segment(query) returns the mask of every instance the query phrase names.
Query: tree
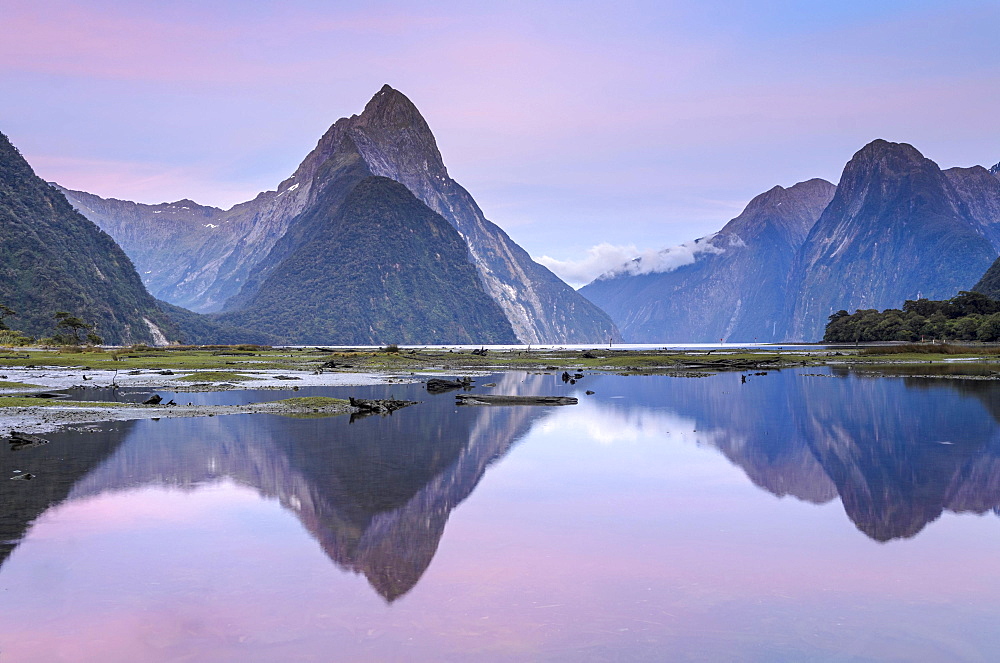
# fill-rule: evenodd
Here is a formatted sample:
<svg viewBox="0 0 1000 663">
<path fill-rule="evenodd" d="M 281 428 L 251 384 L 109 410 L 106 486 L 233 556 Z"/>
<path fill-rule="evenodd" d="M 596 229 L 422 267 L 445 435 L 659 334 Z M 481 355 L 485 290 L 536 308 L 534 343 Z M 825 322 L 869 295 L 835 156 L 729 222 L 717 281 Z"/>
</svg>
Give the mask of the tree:
<svg viewBox="0 0 1000 663">
<path fill-rule="evenodd" d="M 11 309 L 7 306 L 1 303 L 0 304 L 0 331 L 9 329 L 4 322 L 4 318 L 11 316 L 17 316 L 16 312 Z"/>
<path fill-rule="evenodd" d="M 82 342 L 80 334 L 85 333 L 88 341 L 94 344 L 100 344 L 101 338 L 94 333 L 95 325 L 85 323 L 82 319 L 64 311 L 55 312 L 57 334 L 54 338 L 59 341 L 78 345 Z"/>
<path fill-rule="evenodd" d="M 964 291 L 960 291 L 958 295 L 947 302 L 945 313 L 952 318 L 957 318 L 975 314 L 982 315 L 987 315 L 998 312 L 998 302 L 983 294 L 976 292 Z"/>
<path fill-rule="evenodd" d="M 909 313 L 915 313 L 921 316 L 928 318 L 937 313 L 939 313 L 946 304 L 946 301 L 938 301 L 923 298 L 915 300 L 905 300 L 902 311 Z"/>
</svg>

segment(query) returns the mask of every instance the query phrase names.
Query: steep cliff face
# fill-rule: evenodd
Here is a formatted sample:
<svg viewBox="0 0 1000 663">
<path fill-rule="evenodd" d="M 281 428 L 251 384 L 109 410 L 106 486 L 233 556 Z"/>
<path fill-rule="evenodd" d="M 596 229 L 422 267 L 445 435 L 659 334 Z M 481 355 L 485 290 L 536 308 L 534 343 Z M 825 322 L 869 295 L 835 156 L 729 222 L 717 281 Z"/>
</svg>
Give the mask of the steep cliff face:
<svg viewBox="0 0 1000 663">
<path fill-rule="evenodd" d="M 67 311 L 96 326 L 96 330 L 105 342 L 114 344 L 149 343 L 165 340 L 161 329 L 167 321 L 143 285 L 130 260 L 109 235 L 73 209 L 61 193 L 39 178 L 7 138 L 0 133 L 0 302 L 19 314 L 8 321 L 14 328 L 35 336 L 48 336 L 54 333 L 54 312 Z"/>
<path fill-rule="evenodd" d="M 645 268 L 638 260 L 626 270 L 604 276 L 579 291 L 610 314 L 630 341 L 641 342 L 780 341 L 786 320 L 788 277 L 797 252 L 811 228 L 833 196 L 835 186 L 818 178 L 786 188 L 778 186 L 752 200 L 741 215 L 729 222 L 719 233 L 699 241 L 693 248 L 694 262 L 663 273 L 640 273 Z"/>
<path fill-rule="evenodd" d="M 189 200 L 149 205 L 114 199 L 105 199 L 86 192 L 69 190 L 55 185 L 76 209 L 114 238 L 134 263 L 147 289 L 157 297 L 190 304 L 183 285 L 192 275 L 192 265 L 178 256 L 196 255 L 214 233 L 230 234 L 231 226 L 220 222 L 225 212 L 218 208 L 202 206 Z"/>
<path fill-rule="evenodd" d="M 153 205 L 104 198 L 88 193 L 60 188 L 72 205 L 116 240 L 134 262 L 149 290 L 158 298 L 198 312 L 219 311 L 226 301 L 240 290 L 257 263 L 266 257 L 310 199 L 311 179 L 303 177 L 301 185 L 294 175 L 279 185 L 276 191 L 263 192 L 252 200 L 225 210 L 200 205 L 189 200 Z"/>
<path fill-rule="evenodd" d="M 987 237 L 995 247 L 1000 247 L 1000 179 L 981 166 L 975 166 L 968 168 L 951 168 L 943 171 L 958 197 L 959 201 L 964 205 L 969 215 L 977 224 L 983 235 Z"/>
<path fill-rule="evenodd" d="M 876 140 L 859 151 L 846 166 L 838 190 L 802 246 L 790 279 L 798 293 L 785 338 L 792 340 L 814 340 L 821 338 L 828 316 L 838 310 L 898 307 L 904 300 L 918 298 L 945 299 L 974 285 L 998 254 L 983 224 L 940 168 L 909 145 Z"/>
<path fill-rule="evenodd" d="M 330 202 L 321 197 L 297 223 L 309 229 L 293 252 L 280 262 L 243 309 L 223 315 L 221 321 L 270 333 L 291 344 L 484 343 L 516 343 L 516 337 L 501 309 L 484 291 L 473 266 L 468 262 L 466 246 L 452 226 L 416 198 L 401 184 L 385 177 L 367 177 L 357 184 L 342 203 L 338 194 Z"/>
<path fill-rule="evenodd" d="M 545 268 L 535 262 L 497 226 L 487 220 L 469 193 L 449 177 L 431 130 L 414 105 L 401 93 L 385 85 L 372 99 L 361 114 L 337 120 L 292 175 L 274 190 L 224 212 L 187 205 L 189 214 L 172 225 L 159 223 L 165 210 L 158 206 L 116 205 L 75 192 L 67 192 L 79 209 L 130 247 L 141 272 L 148 272 L 150 287 L 159 298 L 199 311 L 235 310 L 247 304 L 268 275 L 294 250 L 304 233 L 295 227 L 322 195 L 328 208 L 333 197 L 327 190 L 336 189 L 341 201 L 352 183 L 344 181 L 359 174 L 383 176 L 404 184 L 417 198 L 448 221 L 461 235 L 485 290 L 503 310 L 520 340 L 527 342 L 596 342 L 619 337 L 618 330 L 605 313 L 581 296 Z M 212 217 L 201 216 L 208 209 Z"/>
</svg>

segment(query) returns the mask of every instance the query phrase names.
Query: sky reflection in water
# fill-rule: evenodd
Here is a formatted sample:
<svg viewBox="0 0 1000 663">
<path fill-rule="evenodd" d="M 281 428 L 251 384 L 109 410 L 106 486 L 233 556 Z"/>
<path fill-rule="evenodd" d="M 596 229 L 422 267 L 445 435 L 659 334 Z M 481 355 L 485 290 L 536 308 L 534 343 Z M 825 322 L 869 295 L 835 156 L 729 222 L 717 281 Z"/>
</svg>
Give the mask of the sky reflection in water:
<svg viewBox="0 0 1000 663">
<path fill-rule="evenodd" d="M 994 510 L 1000 502 L 1000 387 L 988 380 L 823 377 L 784 370 L 741 383 L 738 374 L 698 378 L 590 376 L 571 388 L 551 376 L 496 375 L 496 393 L 579 393 L 581 405 L 561 408 L 455 408 L 451 395 L 427 396 L 414 387 L 388 386 L 394 395 L 425 401 L 391 417 L 302 419 L 256 415 L 107 424 L 51 436 L 52 444 L 27 451 L 0 451 L 1 537 L 9 542 L 0 551 L 0 661 L 235 660 L 608 660 L 989 660 L 999 643 L 992 622 L 1000 603 L 1000 574 L 995 565 L 1000 529 Z M 33 482 L 6 481 L 15 468 L 39 474 Z"/>
</svg>

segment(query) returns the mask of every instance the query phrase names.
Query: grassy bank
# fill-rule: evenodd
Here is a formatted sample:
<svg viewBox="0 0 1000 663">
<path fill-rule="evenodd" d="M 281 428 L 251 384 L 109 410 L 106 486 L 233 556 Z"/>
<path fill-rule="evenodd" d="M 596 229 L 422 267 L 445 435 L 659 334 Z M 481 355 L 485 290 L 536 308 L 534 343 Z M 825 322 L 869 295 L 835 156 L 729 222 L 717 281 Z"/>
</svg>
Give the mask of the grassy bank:
<svg viewBox="0 0 1000 663">
<path fill-rule="evenodd" d="M 866 363 L 937 362 L 956 359 L 1000 360 L 1000 348 L 989 346 L 906 344 L 806 350 L 740 349 L 671 351 L 657 350 L 503 350 L 477 354 L 470 350 L 406 349 L 321 351 L 315 348 L 285 349 L 230 347 L 156 349 L 141 347 L 118 350 L 86 349 L 20 349 L 0 352 L 0 371 L 4 367 L 57 367 L 82 371 L 116 371 L 120 374 L 170 370 L 179 375 L 181 380 L 195 382 L 234 382 L 251 379 L 253 372 L 267 370 L 323 372 L 452 372 L 460 370 L 602 370 L 633 373 L 651 372 L 744 370 L 847 363 Z M 0 383 L 0 387 L 19 388 L 21 383 Z"/>
</svg>

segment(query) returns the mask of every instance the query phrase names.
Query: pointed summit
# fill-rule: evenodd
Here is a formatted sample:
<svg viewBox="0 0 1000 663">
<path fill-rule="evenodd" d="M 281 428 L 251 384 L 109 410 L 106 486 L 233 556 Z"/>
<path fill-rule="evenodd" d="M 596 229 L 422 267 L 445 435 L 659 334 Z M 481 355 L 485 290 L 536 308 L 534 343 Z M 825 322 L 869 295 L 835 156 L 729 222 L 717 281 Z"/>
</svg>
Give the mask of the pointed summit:
<svg viewBox="0 0 1000 663">
<path fill-rule="evenodd" d="M 389 120 L 400 126 L 412 124 L 419 124 L 420 128 L 429 132 L 429 128 L 414 104 L 402 93 L 386 84 L 376 93 L 366 105 L 360 117 L 363 119 L 377 117 L 384 121 Z"/>
</svg>

